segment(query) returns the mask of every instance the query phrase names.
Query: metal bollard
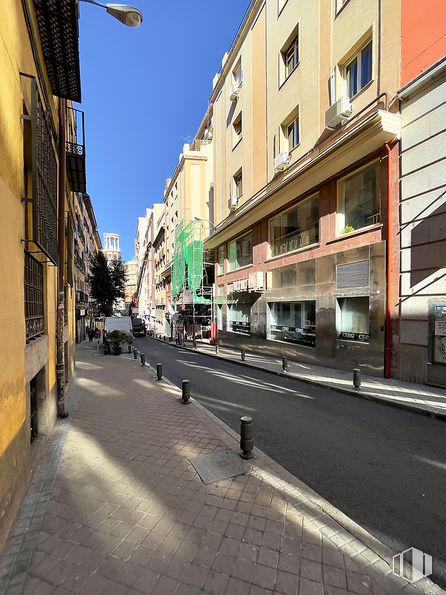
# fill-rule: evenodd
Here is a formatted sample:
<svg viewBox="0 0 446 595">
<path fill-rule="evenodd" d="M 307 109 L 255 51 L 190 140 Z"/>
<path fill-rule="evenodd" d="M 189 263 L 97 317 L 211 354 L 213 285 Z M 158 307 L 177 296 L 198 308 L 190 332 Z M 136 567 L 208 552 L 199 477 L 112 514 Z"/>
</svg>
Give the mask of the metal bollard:
<svg viewBox="0 0 446 595">
<path fill-rule="evenodd" d="M 245 459 L 249 459 L 253 458 L 253 449 L 254 445 L 253 434 L 253 419 L 248 416 L 244 416 L 240 418 L 241 425 L 240 428 L 240 447 L 243 452 L 239 455 Z"/>
<path fill-rule="evenodd" d="M 354 369 L 353 372 L 353 384 L 355 389 L 360 389 L 361 383 L 361 370 L 359 369 Z"/>
<path fill-rule="evenodd" d="M 144 353 L 140 353 L 140 358 L 142 367 L 143 366 L 145 366 L 145 355 Z"/>
<path fill-rule="evenodd" d="M 190 402 L 190 385 L 189 380 L 186 379 L 182 381 L 182 398 L 181 402 L 184 404 L 189 404 Z"/>
<path fill-rule="evenodd" d="M 135 347 L 133 354 L 134 352 L 134 359 L 137 359 L 138 355 L 138 351 Z"/>
<path fill-rule="evenodd" d="M 129 343 L 128 348 L 128 353 L 131 353 L 132 351 L 131 345 Z"/>
<path fill-rule="evenodd" d="M 157 363 L 156 366 L 157 379 L 158 381 L 162 380 L 162 365 L 161 363 Z"/>
<path fill-rule="evenodd" d="M 282 357 L 282 369 L 284 372 L 288 372 L 288 362 L 286 357 Z"/>
<path fill-rule="evenodd" d="M 195 339 L 193 339 L 193 349 L 195 349 L 196 351 L 197 347 L 197 343 Z"/>
<path fill-rule="evenodd" d="M 240 356 L 242 361 L 245 361 L 246 357 L 246 354 L 245 349 L 242 348 L 240 351 Z"/>
<path fill-rule="evenodd" d="M 217 342 L 215 344 L 215 352 L 218 356 L 219 352 L 219 346 Z"/>
<path fill-rule="evenodd" d="M 163 338 L 164 342 L 166 342 L 166 335 L 164 335 Z"/>
</svg>

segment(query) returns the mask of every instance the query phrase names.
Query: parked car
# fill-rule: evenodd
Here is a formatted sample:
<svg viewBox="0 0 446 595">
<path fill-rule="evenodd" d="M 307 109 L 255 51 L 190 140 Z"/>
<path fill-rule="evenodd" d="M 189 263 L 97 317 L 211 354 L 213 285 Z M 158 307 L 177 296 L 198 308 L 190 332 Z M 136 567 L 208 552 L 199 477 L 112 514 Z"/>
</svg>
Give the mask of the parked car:
<svg viewBox="0 0 446 595">
<path fill-rule="evenodd" d="M 144 322 L 141 318 L 131 318 L 133 334 L 135 336 L 143 336 L 146 334 L 146 330 Z"/>
</svg>

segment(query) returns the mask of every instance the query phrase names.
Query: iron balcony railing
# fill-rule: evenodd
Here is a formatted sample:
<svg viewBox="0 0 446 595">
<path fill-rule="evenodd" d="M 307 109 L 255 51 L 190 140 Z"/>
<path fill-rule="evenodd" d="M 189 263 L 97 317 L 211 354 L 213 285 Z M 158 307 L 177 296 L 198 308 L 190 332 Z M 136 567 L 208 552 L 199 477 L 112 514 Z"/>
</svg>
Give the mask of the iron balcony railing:
<svg viewBox="0 0 446 595">
<path fill-rule="evenodd" d="M 43 334 L 45 329 L 44 304 L 44 300 L 43 265 L 27 252 L 25 252 L 25 312 L 26 334 L 26 342 Z"/>
<path fill-rule="evenodd" d="M 79 252 L 75 252 L 75 256 L 74 260 L 75 264 L 79 270 L 85 273 L 86 270 L 85 265 L 83 260 L 78 253 Z"/>
<path fill-rule="evenodd" d="M 69 130 L 68 140 L 66 143 L 66 154 L 67 176 L 72 192 L 86 193 L 86 167 L 85 144 L 84 121 L 84 112 L 70 107 L 67 110 L 67 119 Z"/>
<path fill-rule="evenodd" d="M 89 302 L 89 295 L 84 292 L 80 290 L 76 290 L 76 304 L 88 304 Z"/>
</svg>

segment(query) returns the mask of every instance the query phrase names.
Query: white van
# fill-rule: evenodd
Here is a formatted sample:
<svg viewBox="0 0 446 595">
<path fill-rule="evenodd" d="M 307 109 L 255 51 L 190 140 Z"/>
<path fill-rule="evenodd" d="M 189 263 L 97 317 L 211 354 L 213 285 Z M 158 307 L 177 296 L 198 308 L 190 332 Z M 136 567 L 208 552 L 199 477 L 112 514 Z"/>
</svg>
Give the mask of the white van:
<svg viewBox="0 0 446 595">
<path fill-rule="evenodd" d="M 120 317 L 106 317 L 104 330 L 108 335 L 111 331 L 116 330 L 125 331 L 132 334 L 132 327 L 131 318 L 127 316 L 122 316 Z"/>
</svg>

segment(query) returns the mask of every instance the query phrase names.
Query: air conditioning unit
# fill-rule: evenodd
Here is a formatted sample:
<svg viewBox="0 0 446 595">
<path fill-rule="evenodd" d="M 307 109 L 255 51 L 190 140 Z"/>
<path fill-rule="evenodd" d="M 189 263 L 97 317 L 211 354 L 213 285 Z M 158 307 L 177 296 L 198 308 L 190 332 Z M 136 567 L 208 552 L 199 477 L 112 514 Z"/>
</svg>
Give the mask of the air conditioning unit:
<svg viewBox="0 0 446 595">
<path fill-rule="evenodd" d="M 288 166 L 290 158 L 290 156 L 288 152 L 283 152 L 274 158 L 274 169 L 276 172 L 285 170 Z"/>
<path fill-rule="evenodd" d="M 230 210 L 234 210 L 238 208 L 238 197 L 236 196 L 231 196 L 228 200 L 228 207 Z"/>
<path fill-rule="evenodd" d="M 233 102 L 237 101 L 237 100 L 239 96 L 241 84 L 234 84 L 232 87 L 232 92 L 230 96 L 230 100 Z"/>
<path fill-rule="evenodd" d="M 257 272 L 250 273 L 249 276 L 248 286 L 251 291 L 257 291 L 262 290 L 265 288 L 264 281 L 264 273 L 260 271 L 255 271 Z"/>
<path fill-rule="evenodd" d="M 335 129 L 344 124 L 351 117 L 352 113 L 352 107 L 347 97 L 341 96 L 326 112 L 325 119 L 326 123 L 326 127 L 331 129 Z"/>
</svg>

